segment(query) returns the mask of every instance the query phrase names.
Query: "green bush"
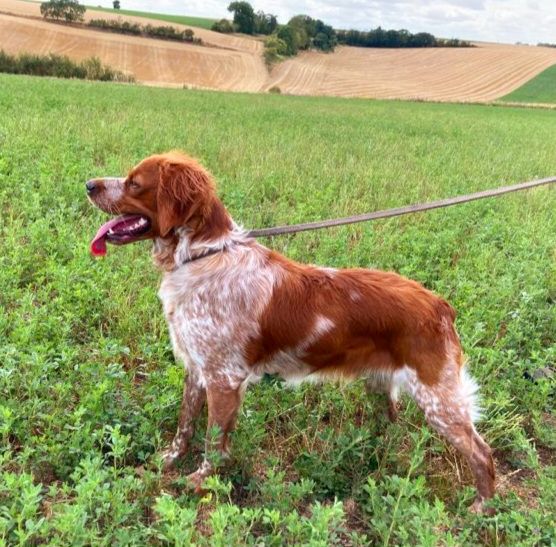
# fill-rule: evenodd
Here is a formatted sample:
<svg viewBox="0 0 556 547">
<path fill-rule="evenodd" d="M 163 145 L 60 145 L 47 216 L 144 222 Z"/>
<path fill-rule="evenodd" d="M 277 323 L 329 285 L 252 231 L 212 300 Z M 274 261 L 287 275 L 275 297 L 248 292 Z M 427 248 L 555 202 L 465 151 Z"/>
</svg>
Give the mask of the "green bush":
<svg viewBox="0 0 556 547">
<path fill-rule="evenodd" d="M 126 34 L 139 35 L 150 37 L 186 42 L 200 44 L 202 40 L 194 37 L 194 31 L 190 29 L 186 29 L 181 31 L 175 27 L 166 25 L 155 26 L 148 24 L 144 26 L 136 23 L 131 23 L 127 21 L 115 20 L 94 19 L 88 22 L 89 26 Z"/>
<path fill-rule="evenodd" d="M 89 26 L 106 30 L 109 30 L 126 34 L 137 35 L 141 35 L 142 31 L 141 25 L 136 23 L 131 23 L 127 21 L 97 19 L 93 19 L 88 22 Z"/>
<path fill-rule="evenodd" d="M 44 56 L 22 53 L 17 56 L 11 56 L 0 49 L 0 72 L 15 74 L 25 74 L 37 76 L 49 76 L 61 78 L 71 78 L 108 81 L 133 82 L 135 78 L 113 69 L 105 65 L 96 57 L 86 59 L 78 63 L 65 56 L 51 54 Z"/>
<path fill-rule="evenodd" d="M 285 56 L 288 55 L 288 47 L 286 43 L 276 35 L 272 35 L 265 40 L 264 49 L 264 55 L 266 63 L 270 65 L 280 60 Z"/>
<path fill-rule="evenodd" d="M 233 33 L 235 30 L 233 24 L 229 20 L 225 19 L 220 19 L 222 20 L 217 21 L 212 25 L 211 30 L 222 33 Z"/>
</svg>

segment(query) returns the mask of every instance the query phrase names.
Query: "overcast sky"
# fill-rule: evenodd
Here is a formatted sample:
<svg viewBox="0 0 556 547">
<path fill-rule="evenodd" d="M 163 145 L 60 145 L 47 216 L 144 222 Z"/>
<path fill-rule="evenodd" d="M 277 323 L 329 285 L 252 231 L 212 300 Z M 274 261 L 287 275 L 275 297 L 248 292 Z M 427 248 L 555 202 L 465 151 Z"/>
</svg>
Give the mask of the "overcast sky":
<svg viewBox="0 0 556 547">
<path fill-rule="evenodd" d="M 276 14 L 280 23 L 285 23 L 293 15 L 303 13 L 322 20 L 336 28 L 355 28 L 364 30 L 378 26 L 397 29 L 404 28 L 412 32 L 425 31 L 440 37 L 514 43 L 518 41 L 534 44 L 541 42 L 556 43 L 556 0 L 346 0 L 342 2 L 335 0 L 254 0 L 250 2 L 255 9 Z M 186 2 L 175 0 L 120 0 L 122 8 L 217 18 L 230 17 L 226 9 L 231 0 L 190 0 Z M 88 3 L 111 6 L 111 0 L 98 0 Z"/>
</svg>

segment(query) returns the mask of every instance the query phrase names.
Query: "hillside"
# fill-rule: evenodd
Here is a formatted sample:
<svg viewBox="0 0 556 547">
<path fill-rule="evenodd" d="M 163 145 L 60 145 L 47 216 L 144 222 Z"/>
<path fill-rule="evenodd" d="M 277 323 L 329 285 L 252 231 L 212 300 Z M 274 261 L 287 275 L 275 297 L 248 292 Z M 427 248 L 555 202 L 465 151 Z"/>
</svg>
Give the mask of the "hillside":
<svg viewBox="0 0 556 547">
<path fill-rule="evenodd" d="M 96 11 L 101 11 L 104 13 L 108 13 L 125 16 L 138 16 L 138 17 L 154 19 L 173 24 L 191 25 L 193 27 L 197 27 L 211 30 L 210 29 L 217 20 L 208 18 L 188 16 L 145 12 L 134 10 L 120 9 L 116 11 L 112 8 L 103 8 L 99 6 L 87 6 L 88 9 L 92 9 Z"/>
<path fill-rule="evenodd" d="M 382 49 L 345 47 L 338 48 L 333 55 L 315 52 L 305 53 L 278 65 L 272 72 L 270 86 L 278 86 L 289 93 L 304 95 L 321 95 L 449 101 L 489 101 L 506 94 L 556 62 L 556 52 L 545 48 L 496 44 L 479 44 L 474 48 Z"/>
<path fill-rule="evenodd" d="M 10 53 L 27 52 L 44 54 L 50 52 L 65 54 L 77 60 L 94 55 L 114 68 L 134 75 L 139 82 L 161 86 L 188 86 L 213 89 L 255 92 L 277 87 L 285 94 L 450 101 L 491 101 L 511 92 L 556 63 L 556 49 L 509 45 L 479 43 L 476 48 L 381 49 L 340 47 L 332 54 L 307 52 L 277 65 L 269 72 L 262 59 L 263 41 L 241 35 L 226 35 L 195 27 L 195 35 L 203 40 L 204 47 L 65 26 L 40 20 L 39 4 L 17 0 L 0 0 L 0 48 Z M 116 19 L 119 15 L 87 9 L 86 20 L 97 18 Z M 160 20 L 136 16 L 125 16 L 126 20 L 161 25 Z M 180 29 L 191 27 L 175 24 Z"/>
<path fill-rule="evenodd" d="M 138 81 L 148 84 L 170 86 L 187 85 L 225 90 L 248 91 L 258 91 L 264 86 L 267 76 L 266 68 L 260 56 L 240 50 L 205 47 L 168 41 L 123 35 L 71 27 L 30 19 L 0 14 L 0 48 L 12 54 L 22 51 L 43 54 L 51 52 L 67 55 L 76 60 L 96 55 L 106 64 L 135 76 Z"/>
<path fill-rule="evenodd" d="M 239 35 L 227 35 L 218 33 L 198 27 L 173 23 L 173 26 L 180 29 L 191 28 L 195 31 L 195 35 L 200 38 L 207 44 L 218 47 L 250 52 L 262 52 L 263 46 L 261 42 L 250 38 Z M 16 15 L 35 17 L 41 17 L 40 10 L 40 3 L 24 1 L 25 0 L 0 0 L 0 12 Z M 160 25 L 165 23 L 156 18 L 152 19 L 140 16 L 128 16 L 122 17 L 112 12 L 97 11 L 88 7 L 85 17 L 85 22 L 94 19 L 102 18 L 105 19 L 115 19 L 122 18 L 126 20 L 145 24 Z M 4 35 L 0 32 L 0 48 L 7 41 Z"/>
</svg>

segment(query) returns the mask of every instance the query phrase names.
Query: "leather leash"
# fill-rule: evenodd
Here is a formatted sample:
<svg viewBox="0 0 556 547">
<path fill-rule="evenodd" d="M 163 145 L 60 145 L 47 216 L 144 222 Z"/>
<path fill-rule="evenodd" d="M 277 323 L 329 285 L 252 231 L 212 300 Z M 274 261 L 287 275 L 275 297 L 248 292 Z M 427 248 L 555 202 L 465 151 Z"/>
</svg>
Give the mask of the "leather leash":
<svg viewBox="0 0 556 547">
<path fill-rule="evenodd" d="M 255 238 L 268 237 L 319 229 L 328 227 L 339 226 L 385 218 L 387 218 L 439 208 L 447 207 L 476 200 L 488 198 L 504 194 L 528 189 L 556 182 L 556 177 L 550 177 L 497 188 L 435 201 L 417 204 L 346 217 L 314 222 L 257 229 L 248 232 L 246 236 Z"/>
</svg>

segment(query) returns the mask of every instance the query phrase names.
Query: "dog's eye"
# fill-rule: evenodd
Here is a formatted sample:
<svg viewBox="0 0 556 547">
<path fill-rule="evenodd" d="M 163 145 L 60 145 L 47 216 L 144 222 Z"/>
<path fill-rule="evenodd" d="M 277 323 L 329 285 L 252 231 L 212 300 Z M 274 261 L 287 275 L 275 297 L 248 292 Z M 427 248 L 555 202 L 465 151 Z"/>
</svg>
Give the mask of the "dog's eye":
<svg viewBox="0 0 556 547">
<path fill-rule="evenodd" d="M 129 183 L 128 182 L 130 188 L 135 190 L 140 188 L 140 186 L 136 181 L 132 180 L 130 180 Z"/>
</svg>

